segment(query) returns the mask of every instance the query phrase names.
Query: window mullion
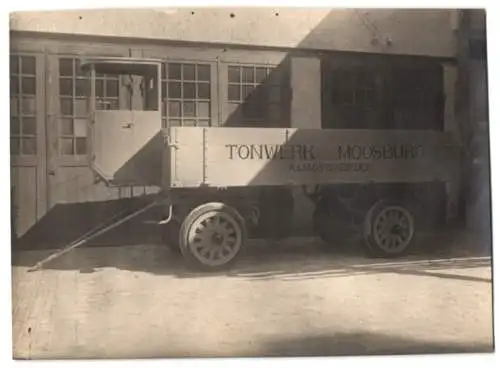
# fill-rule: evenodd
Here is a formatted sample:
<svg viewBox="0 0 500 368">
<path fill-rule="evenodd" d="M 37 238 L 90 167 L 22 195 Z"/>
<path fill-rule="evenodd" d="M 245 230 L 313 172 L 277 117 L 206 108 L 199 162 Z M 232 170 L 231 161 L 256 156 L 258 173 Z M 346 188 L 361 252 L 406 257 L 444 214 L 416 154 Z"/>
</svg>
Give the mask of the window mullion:
<svg viewBox="0 0 500 368">
<path fill-rule="evenodd" d="M 32 156 L 37 154 L 37 134 L 36 111 L 37 83 L 37 60 L 35 56 L 11 55 L 11 70 L 16 67 L 10 74 L 10 99 L 11 107 L 14 103 L 14 111 L 11 110 L 10 117 L 11 129 L 10 133 L 11 149 L 11 154 L 15 156 Z M 16 89 L 13 92 L 12 88 Z"/>
</svg>

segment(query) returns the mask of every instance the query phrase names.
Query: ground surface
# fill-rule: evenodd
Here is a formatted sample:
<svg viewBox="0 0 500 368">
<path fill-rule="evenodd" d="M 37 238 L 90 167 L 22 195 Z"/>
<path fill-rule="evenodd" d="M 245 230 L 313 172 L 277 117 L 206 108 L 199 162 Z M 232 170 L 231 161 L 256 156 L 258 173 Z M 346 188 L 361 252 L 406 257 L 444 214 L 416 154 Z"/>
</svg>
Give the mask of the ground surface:
<svg viewBox="0 0 500 368">
<path fill-rule="evenodd" d="M 100 248 L 80 248 L 58 259 L 40 271 L 28 273 L 26 269 L 51 252 L 45 251 L 24 251 L 15 255 L 13 273 L 13 338 L 15 358 L 137 358 L 179 356 L 245 356 L 378 354 L 492 351 L 492 291 L 490 258 L 481 254 L 472 256 L 465 246 L 429 255 L 411 256 L 404 260 L 393 261 L 368 259 L 354 251 L 324 251 L 315 241 L 298 239 L 277 245 L 252 244 L 233 271 L 208 275 L 188 271 L 182 261 L 162 246 L 154 245 Z"/>
</svg>

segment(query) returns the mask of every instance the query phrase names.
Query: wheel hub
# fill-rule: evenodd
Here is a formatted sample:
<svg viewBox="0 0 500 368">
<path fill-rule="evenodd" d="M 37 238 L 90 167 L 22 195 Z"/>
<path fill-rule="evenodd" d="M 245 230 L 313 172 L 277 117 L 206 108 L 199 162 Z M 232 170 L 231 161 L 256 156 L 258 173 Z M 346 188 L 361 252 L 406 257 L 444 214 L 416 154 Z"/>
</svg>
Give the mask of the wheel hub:
<svg viewBox="0 0 500 368">
<path fill-rule="evenodd" d="M 389 253 L 396 253 L 405 249 L 410 243 L 414 233 L 413 220 L 409 212 L 404 208 L 397 206 L 391 206 L 383 209 L 376 217 L 374 221 L 374 238 L 380 248 Z"/>
<path fill-rule="evenodd" d="M 220 246 L 223 244 L 224 240 L 224 239 L 223 235 L 217 232 L 214 232 L 211 237 L 211 242 L 215 245 Z"/>
<path fill-rule="evenodd" d="M 191 227 L 189 231 L 189 246 L 193 254 L 201 263 L 211 266 L 218 266 L 224 264 L 234 258 L 240 249 L 243 237 L 242 231 L 236 219 L 226 213 L 217 211 L 213 211 L 205 214 L 196 220 Z"/>
<path fill-rule="evenodd" d="M 395 236 L 400 236 L 404 234 L 405 228 L 397 224 L 396 224 L 392 226 L 390 233 Z"/>
</svg>

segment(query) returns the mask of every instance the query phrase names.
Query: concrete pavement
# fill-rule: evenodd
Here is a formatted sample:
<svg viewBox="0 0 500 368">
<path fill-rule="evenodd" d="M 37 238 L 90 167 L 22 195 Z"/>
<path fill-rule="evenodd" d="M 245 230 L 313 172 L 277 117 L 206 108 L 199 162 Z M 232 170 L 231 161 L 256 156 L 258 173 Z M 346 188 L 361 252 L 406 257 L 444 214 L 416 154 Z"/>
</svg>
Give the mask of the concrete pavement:
<svg viewBox="0 0 500 368">
<path fill-rule="evenodd" d="M 398 261 L 372 260 L 359 255 L 324 252 L 305 242 L 294 246 L 263 250 L 257 246 L 248 251 L 232 271 L 216 274 L 200 274 L 187 270 L 181 259 L 169 253 L 165 247 L 154 245 L 101 248 L 82 248 L 69 253 L 37 272 L 27 273 L 27 268 L 45 255 L 45 251 L 22 252 L 16 256 L 13 272 L 14 358 L 34 359 L 45 358 L 136 358 L 192 356 L 336 355 L 492 351 L 492 298 L 491 263 L 489 257 L 454 256 L 412 257 Z"/>
</svg>

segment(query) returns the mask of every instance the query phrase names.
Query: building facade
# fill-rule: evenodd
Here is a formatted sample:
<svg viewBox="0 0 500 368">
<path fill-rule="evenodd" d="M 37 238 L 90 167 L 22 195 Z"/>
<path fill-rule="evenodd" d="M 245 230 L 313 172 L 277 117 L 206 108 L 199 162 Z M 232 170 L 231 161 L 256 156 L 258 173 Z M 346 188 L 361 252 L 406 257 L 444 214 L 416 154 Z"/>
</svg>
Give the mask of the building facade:
<svg viewBox="0 0 500 368">
<path fill-rule="evenodd" d="M 461 96 L 456 87 L 478 77 L 465 69 L 459 55 L 468 54 L 461 45 L 467 43 L 460 31 L 464 14 L 456 10 L 202 9 L 100 10 L 16 13 L 11 15 L 11 177 L 17 237 L 50 242 L 56 230 L 70 240 L 100 218 L 115 212 L 124 200 L 157 191 L 155 187 L 132 187 L 110 188 L 98 180 L 89 167 L 87 101 L 90 80 L 78 67 L 82 55 L 157 58 L 164 61 L 162 87 L 162 115 L 165 126 L 241 126 L 356 129 L 424 129 L 453 131 L 461 144 L 473 107 L 485 100 L 485 95 Z M 96 84 L 96 93 L 100 99 L 111 106 L 126 108 L 129 85 L 123 80 L 100 75 Z M 307 232 L 313 208 L 299 189 L 295 195 L 296 228 Z M 447 215 L 453 219 L 460 211 L 459 200 L 463 185 L 458 180 L 448 188 Z M 465 105 L 462 100 L 473 96 L 480 101 Z M 464 69 L 470 77 L 463 80 L 460 74 Z M 484 111 L 484 106 L 475 109 Z"/>
</svg>

